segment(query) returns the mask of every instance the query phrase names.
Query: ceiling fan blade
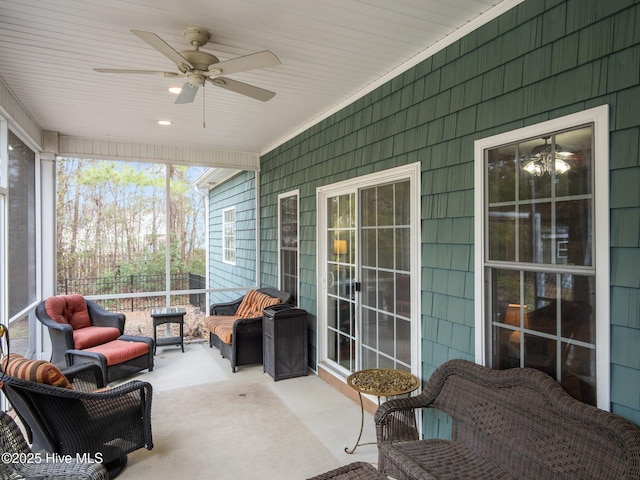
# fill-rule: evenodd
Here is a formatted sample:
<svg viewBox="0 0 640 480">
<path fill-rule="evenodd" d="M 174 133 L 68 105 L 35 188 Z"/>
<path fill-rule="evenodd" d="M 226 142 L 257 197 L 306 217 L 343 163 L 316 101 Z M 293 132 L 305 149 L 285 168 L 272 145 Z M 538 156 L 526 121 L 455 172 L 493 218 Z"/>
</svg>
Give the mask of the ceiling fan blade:
<svg viewBox="0 0 640 480">
<path fill-rule="evenodd" d="M 269 100 L 275 96 L 275 93 L 264 89 L 240 82 L 226 78 L 217 77 L 212 79 L 208 78 L 207 80 L 214 85 L 228 90 L 237 93 L 265 102 Z"/>
<path fill-rule="evenodd" d="M 193 102 L 197 93 L 199 87 L 191 85 L 188 81 L 183 86 L 180 93 L 176 99 L 175 104 L 184 104 Z"/>
<path fill-rule="evenodd" d="M 269 51 L 265 51 L 243 56 L 229 60 L 220 62 L 209 66 L 209 73 L 216 75 L 225 75 L 250 70 L 277 66 L 281 63 L 276 55 Z"/>
<path fill-rule="evenodd" d="M 173 72 L 156 71 L 148 70 L 142 70 L 120 69 L 98 68 L 94 68 L 93 70 L 100 73 L 106 73 L 129 74 L 152 74 L 159 75 L 165 77 L 176 77 L 180 76 L 180 74 Z"/>
<path fill-rule="evenodd" d="M 193 67 L 192 66 L 189 61 L 185 58 L 177 51 L 156 34 L 151 32 L 136 30 L 130 30 L 132 32 L 155 49 L 174 62 L 183 73 Z"/>
</svg>

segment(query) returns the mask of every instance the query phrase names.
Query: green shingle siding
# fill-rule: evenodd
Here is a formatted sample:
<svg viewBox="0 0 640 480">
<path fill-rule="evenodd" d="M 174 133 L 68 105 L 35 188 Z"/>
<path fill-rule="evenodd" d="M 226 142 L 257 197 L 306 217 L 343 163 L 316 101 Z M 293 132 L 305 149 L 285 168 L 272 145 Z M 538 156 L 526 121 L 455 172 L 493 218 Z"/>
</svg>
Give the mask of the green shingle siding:
<svg viewBox="0 0 640 480">
<path fill-rule="evenodd" d="M 614 364 L 612 367 L 611 376 L 612 391 L 611 396 L 614 404 L 620 404 L 632 409 L 640 411 L 640 370 Z M 639 417 L 638 412 L 635 413 Z"/>
<path fill-rule="evenodd" d="M 617 187 L 611 189 L 611 208 L 637 207 L 640 203 L 640 170 L 637 168 L 625 168 L 611 171 L 610 176 L 611 180 L 611 184 Z"/>
<path fill-rule="evenodd" d="M 640 247 L 640 215 L 635 207 L 634 208 L 620 209 L 612 210 L 611 215 L 611 238 L 610 242 L 612 247 L 625 247 L 636 248 Z"/>
<path fill-rule="evenodd" d="M 611 353 L 612 360 L 615 364 L 631 368 L 636 370 L 640 370 L 640 357 L 637 353 L 637 345 L 640 345 L 640 330 L 617 326 L 612 326 L 611 344 L 616 346 Z"/>
<path fill-rule="evenodd" d="M 613 248 L 611 251 L 611 285 L 633 288 L 640 288 L 640 255 L 640 249 L 634 248 Z"/>
<path fill-rule="evenodd" d="M 640 166 L 640 154 L 639 147 L 640 133 L 638 129 L 635 128 L 611 133 L 610 160 L 610 170 L 622 168 L 633 167 Z"/>
</svg>

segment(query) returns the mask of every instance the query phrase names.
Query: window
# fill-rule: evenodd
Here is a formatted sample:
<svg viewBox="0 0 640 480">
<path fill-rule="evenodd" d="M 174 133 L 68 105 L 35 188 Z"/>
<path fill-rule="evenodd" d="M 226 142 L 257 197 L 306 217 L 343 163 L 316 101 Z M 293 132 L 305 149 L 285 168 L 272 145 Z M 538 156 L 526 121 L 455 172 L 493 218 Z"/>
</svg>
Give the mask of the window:
<svg viewBox="0 0 640 480">
<path fill-rule="evenodd" d="M 476 344 L 477 360 L 494 368 L 531 367 L 541 370 L 556 378 L 571 395 L 586 402 L 608 409 L 608 365 L 609 361 L 608 320 L 608 144 L 607 107 L 595 109 L 476 142 L 476 253 L 478 278 L 476 286 L 477 312 Z"/>
<path fill-rule="evenodd" d="M 280 195 L 278 204 L 279 212 L 279 253 L 280 259 L 279 263 L 280 267 L 279 281 L 281 290 L 289 292 L 292 296 L 293 302 L 298 305 L 298 238 L 299 234 L 298 227 L 298 192 Z"/>
<path fill-rule="evenodd" d="M 236 256 L 236 228 L 235 207 L 223 210 L 223 219 L 222 223 L 223 233 L 223 262 L 226 263 L 235 264 Z"/>
</svg>

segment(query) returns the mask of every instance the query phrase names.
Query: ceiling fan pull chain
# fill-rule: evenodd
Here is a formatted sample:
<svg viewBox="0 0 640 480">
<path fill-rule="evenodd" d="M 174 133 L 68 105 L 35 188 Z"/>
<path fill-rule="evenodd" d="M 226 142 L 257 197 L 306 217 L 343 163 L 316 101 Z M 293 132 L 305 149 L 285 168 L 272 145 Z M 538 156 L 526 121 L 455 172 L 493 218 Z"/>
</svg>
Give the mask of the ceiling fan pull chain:
<svg viewBox="0 0 640 480">
<path fill-rule="evenodd" d="M 202 91 L 203 97 L 203 128 L 206 128 L 205 117 L 205 106 L 206 100 L 205 102 L 206 97 L 206 93 L 205 95 L 206 90 L 203 85 Z"/>
</svg>

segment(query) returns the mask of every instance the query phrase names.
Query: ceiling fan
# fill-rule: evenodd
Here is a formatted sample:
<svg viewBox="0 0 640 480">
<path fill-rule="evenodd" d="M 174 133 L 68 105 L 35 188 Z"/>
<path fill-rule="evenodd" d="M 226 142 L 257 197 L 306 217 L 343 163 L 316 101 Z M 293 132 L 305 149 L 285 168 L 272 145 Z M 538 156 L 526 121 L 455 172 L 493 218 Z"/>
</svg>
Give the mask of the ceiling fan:
<svg viewBox="0 0 640 480">
<path fill-rule="evenodd" d="M 171 78 L 186 77 L 186 81 L 175 103 L 182 104 L 193 102 L 199 88 L 204 86 L 206 81 L 215 86 L 265 102 L 274 97 L 275 93 L 258 87 L 220 76 L 250 70 L 278 66 L 280 62 L 276 55 L 269 51 L 264 51 L 239 57 L 224 61 L 220 61 L 216 56 L 200 50 L 211 38 L 210 32 L 200 28 L 189 28 L 183 33 L 189 44 L 193 46 L 193 50 L 178 51 L 173 48 L 155 33 L 138 30 L 130 31 L 175 63 L 180 73 L 160 71 L 99 68 L 93 68 L 98 73 L 153 74 Z"/>
</svg>

